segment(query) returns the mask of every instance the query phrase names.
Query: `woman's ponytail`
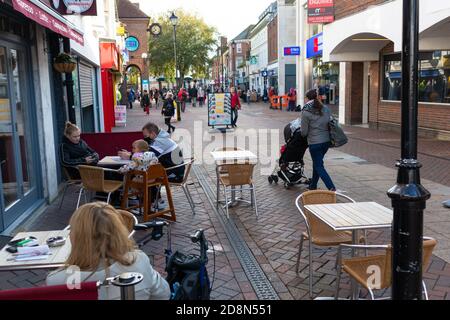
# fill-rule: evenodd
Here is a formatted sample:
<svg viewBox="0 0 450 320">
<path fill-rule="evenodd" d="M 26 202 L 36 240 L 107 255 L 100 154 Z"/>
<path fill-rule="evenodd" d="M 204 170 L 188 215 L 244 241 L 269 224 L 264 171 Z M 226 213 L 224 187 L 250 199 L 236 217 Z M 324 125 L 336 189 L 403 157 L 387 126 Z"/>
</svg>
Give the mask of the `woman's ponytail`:
<svg viewBox="0 0 450 320">
<path fill-rule="evenodd" d="M 307 96 L 308 100 L 313 100 L 314 102 L 314 108 L 319 111 L 319 113 L 322 117 L 323 113 L 323 106 L 322 102 L 318 99 L 317 90 L 313 89 L 306 93 L 306 98 Z"/>
</svg>

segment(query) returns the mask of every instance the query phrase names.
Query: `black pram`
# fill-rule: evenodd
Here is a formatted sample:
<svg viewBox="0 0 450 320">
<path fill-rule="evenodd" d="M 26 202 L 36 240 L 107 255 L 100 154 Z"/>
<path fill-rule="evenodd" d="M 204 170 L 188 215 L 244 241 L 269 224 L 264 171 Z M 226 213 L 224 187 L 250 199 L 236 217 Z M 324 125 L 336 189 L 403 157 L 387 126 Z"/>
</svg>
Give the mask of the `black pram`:
<svg viewBox="0 0 450 320">
<path fill-rule="evenodd" d="M 303 158 L 308 147 L 307 139 L 301 135 L 301 119 L 296 119 L 287 125 L 284 130 L 284 135 L 286 143 L 281 149 L 279 163 L 274 170 L 272 174 L 268 179 L 269 183 L 278 183 L 280 177 L 285 182 L 284 187 L 288 188 L 295 185 L 303 184 L 308 185 L 311 181 L 304 175 L 304 162 Z"/>
</svg>

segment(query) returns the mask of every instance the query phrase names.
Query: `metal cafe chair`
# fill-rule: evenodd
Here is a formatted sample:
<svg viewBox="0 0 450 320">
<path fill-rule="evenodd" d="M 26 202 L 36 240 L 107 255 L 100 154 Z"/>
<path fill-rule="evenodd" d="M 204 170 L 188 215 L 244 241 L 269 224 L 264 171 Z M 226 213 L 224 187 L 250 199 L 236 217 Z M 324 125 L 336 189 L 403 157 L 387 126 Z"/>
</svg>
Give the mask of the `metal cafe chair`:
<svg viewBox="0 0 450 320">
<path fill-rule="evenodd" d="M 67 167 L 65 166 L 62 167 L 64 175 L 66 179 L 66 180 L 63 191 L 63 195 L 59 205 L 59 209 L 61 209 L 63 203 L 68 189 L 72 186 L 80 186 L 81 188 L 81 183 L 82 183 L 81 179 L 73 178 L 70 173 Z M 76 167 L 70 167 L 70 168 L 78 170 Z"/>
<path fill-rule="evenodd" d="M 166 172 L 170 172 L 171 170 L 176 169 L 181 167 L 185 167 L 185 173 L 182 181 L 178 183 L 169 181 L 169 184 L 172 188 L 172 186 L 181 187 L 183 191 L 185 194 L 190 206 L 194 216 L 195 214 L 195 204 L 193 200 L 189 190 L 187 181 L 189 177 L 190 172 L 195 161 L 195 160 L 196 159 L 192 158 L 190 160 L 180 165 L 169 168 L 165 168 Z"/>
<path fill-rule="evenodd" d="M 351 202 L 355 202 L 354 200 L 347 196 L 335 192 L 322 190 L 306 191 L 296 199 L 296 205 L 304 221 L 306 228 L 306 232 L 303 232 L 300 238 L 299 250 L 297 259 L 296 270 L 297 274 L 299 273 L 300 261 L 304 241 L 309 241 L 309 293 L 311 298 L 313 298 L 313 247 L 315 246 L 325 248 L 336 247 L 342 244 L 353 244 L 352 233 L 350 232 L 336 232 L 323 222 L 310 213 L 303 207 L 306 205 L 327 204 L 336 203 L 338 198 L 341 198 L 346 201 Z"/>
<path fill-rule="evenodd" d="M 337 260 L 338 261 L 337 274 L 335 300 L 339 297 L 341 275 L 343 271 L 369 292 L 371 300 L 375 300 L 374 290 L 383 290 L 389 288 L 392 283 L 392 249 L 391 245 L 352 245 L 342 244 L 339 246 Z M 353 249 L 384 250 L 382 254 L 360 257 L 354 257 L 347 259 L 342 259 L 342 250 L 346 248 Z M 434 249 L 437 244 L 437 240 L 430 238 L 424 238 L 423 247 L 423 267 L 424 269 L 429 265 L 432 255 Z M 372 277 L 373 273 L 368 271 L 375 267 L 379 270 L 379 281 L 372 283 L 369 278 Z M 425 282 L 422 282 L 424 298 L 428 301 L 428 294 Z"/>
<path fill-rule="evenodd" d="M 219 206 L 220 200 L 220 185 L 222 185 L 225 199 L 225 206 L 227 218 L 229 218 L 229 206 L 234 201 L 241 201 L 250 203 L 255 209 L 256 218 L 259 218 L 257 205 L 255 188 L 253 180 L 253 171 L 255 166 L 256 165 L 248 162 L 243 164 L 222 164 L 217 166 L 216 169 L 217 178 L 219 182 L 217 190 L 217 207 Z M 232 196 L 230 201 L 228 201 L 227 190 L 231 191 L 232 195 L 237 191 L 250 191 L 251 200 L 247 201 L 242 199 L 236 199 Z M 226 174 L 222 174 L 221 172 L 226 172 Z M 249 186 L 244 189 L 243 186 Z M 236 188 L 240 186 L 240 190 Z"/>
</svg>

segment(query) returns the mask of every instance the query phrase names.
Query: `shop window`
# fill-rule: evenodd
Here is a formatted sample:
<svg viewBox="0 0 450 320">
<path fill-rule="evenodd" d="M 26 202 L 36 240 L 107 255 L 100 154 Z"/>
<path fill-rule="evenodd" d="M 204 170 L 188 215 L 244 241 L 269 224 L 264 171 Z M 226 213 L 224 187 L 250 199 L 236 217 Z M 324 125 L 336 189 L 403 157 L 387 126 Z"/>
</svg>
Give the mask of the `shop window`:
<svg viewBox="0 0 450 320">
<path fill-rule="evenodd" d="M 441 103 L 450 103 L 450 51 L 436 51 L 432 52 L 424 52 L 420 53 L 419 68 L 419 86 L 418 90 L 420 102 Z M 401 58 L 399 54 L 393 55 L 385 56 L 384 64 L 383 100 L 401 101 Z"/>
</svg>

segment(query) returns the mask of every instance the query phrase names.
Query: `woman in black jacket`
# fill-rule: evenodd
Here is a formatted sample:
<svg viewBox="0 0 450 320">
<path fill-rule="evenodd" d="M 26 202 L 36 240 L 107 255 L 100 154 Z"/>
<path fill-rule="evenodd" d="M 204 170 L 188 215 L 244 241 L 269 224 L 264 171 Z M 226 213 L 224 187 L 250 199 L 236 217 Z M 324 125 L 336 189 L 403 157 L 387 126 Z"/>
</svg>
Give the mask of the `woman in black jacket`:
<svg viewBox="0 0 450 320">
<path fill-rule="evenodd" d="M 75 125 L 69 122 L 67 122 L 65 127 L 63 141 L 60 148 L 61 154 L 61 160 L 62 164 L 68 171 L 71 177 L 75 179 L 79 179 L 80 178 L 78 170 L 77 171 L 76 166 L 81 165 L 91 165 L 95 166 L 99 160 L 99 155 L 92 149 L 80 138 L 81 130 Z"/>
<path fill-rule="evenodd" d="M 170 134 L 175 131 L 176 128 L 171 124 L 171 120 L 172 118 L 175 114 L 175 103 L 173 99 L 173 95 L 170 91 L 167 95 L 167 99 L 164 103 L 161 114 L 165 117 L 165 123 L 168 127 L 168 131 L 166 131 Z"/>
</svg>

